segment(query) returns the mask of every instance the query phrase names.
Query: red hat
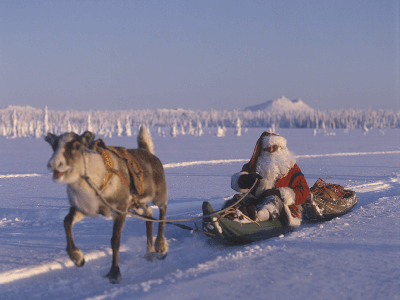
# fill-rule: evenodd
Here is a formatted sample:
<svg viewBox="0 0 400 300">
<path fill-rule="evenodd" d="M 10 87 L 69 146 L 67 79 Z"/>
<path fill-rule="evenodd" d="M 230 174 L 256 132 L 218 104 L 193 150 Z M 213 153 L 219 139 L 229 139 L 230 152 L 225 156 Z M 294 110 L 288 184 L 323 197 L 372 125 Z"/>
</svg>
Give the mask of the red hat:
<svg viewBox="0 0 400 300">
<path fill-rule="evenodd" d="M 251 172 L 255 172 L 256 168 L 257 161 L 262 149 L 269 146 L 273 146 L 276 145 L 282 148 L 286 148 L 286 139 L 274 133 L 264 132 L 263 132 L 260 137 L 257 141 L 253 154 L 248 164 L 249 167 Z"/>
</svg>

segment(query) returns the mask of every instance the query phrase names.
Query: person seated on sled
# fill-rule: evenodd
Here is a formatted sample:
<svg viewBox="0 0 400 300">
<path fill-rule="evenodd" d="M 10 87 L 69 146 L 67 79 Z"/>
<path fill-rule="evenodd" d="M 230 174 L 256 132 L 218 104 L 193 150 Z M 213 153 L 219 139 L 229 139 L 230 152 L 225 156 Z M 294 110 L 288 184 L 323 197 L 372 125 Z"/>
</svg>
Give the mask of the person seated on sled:
<svg viewBox="0 0 400 300">
<path fill-rule="evenodd" d="M 253 186 L 257 177 L 258 181 L 248 196 L 241 203 L 242 211 L 247 209 L 251 217 L 251 210 L 256 221 L 264 221 L 279 218 L 284 225 L 295 226 L 300 225 L 302 218 L 302 209 L 301 205 L 305 203 L 310 191 L 304 176 L 297 164 L 293 153 L 288 150 L 286 145 L 287 141 L 283 137 L 273 133 L 263 132 L 257 142 L 253 154 L 249 162 L 242 167 L 242 171 L 234 174 L 231 179 L 231 187 L 235 190 L 243 194 L 247 192 Z M 236 201 L 243 195 L 236 195 L 230 202 Z"/>
</svg>

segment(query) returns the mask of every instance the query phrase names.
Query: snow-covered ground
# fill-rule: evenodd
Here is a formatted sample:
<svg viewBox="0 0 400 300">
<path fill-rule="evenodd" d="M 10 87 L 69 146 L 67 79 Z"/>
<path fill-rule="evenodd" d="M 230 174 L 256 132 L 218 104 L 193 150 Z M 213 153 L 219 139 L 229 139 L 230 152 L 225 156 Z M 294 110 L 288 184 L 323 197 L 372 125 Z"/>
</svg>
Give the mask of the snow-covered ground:
<svg viewBox="0 0 400 300">
<path fill-rule="evenodd" d="M 101 217 L 85 219 L 74 226 L 76 243 L 87 256 L 84 268 L 76 268 L 68 258 L 64 248 L 66 244 L 62 221 L 69 208 L 64 185 L 54 184 L 45 166 L 51 154 L 51 147 L 41 139 L 0 139 L 0 299 L 290 299 L 400 299 L 400 130 L 371 130 L 365 135 L 361 129 L 348 131 L 340 130 L 318 131 L 303 129 L 277 129 L 279 133 L 288 139 L 288 147 L 298 156 L 298 163 L 311 187 L 319 177 L 357 191 L 358 204 L 349 214 L 323 223 L 302 224 L 296 231 L 283 236 L 247 245 L 227 246 L 216 244 L 205 235 L 192 233 L 174 226 L 167 226 L 166 234 L 170 250 L 166 260 L 151 263 L 143 258 L 145 251 L 145 227 L 144 222 L 128 217 L 123 233 L 120 263 L 123 280 L 119 285 L 112 285 L 103 277 L 109 270 L 111 259 L 110 243 L 112 222 Z M 164 163 L 169 191 L 168 219 L 176 219 L 201 215 L 201 204 L 205 199 L 217 208 L 235 192 L 230 189 L 230 176 L 241 168 L 242 164 L 250 158 L 256 141 L 263 130 L 252 128 L 237 138 L 233 129 L 228 129 L 225 137 L 215 137 L 215 129 L 204 128 L 204 136 L 197 137 L 189 135 L 163 138 L 152 132 L 156 153 Z M 136 148 L 136 137 L 104 139 L 107 144 Z M 185 225 L 194 226 L 192 221 Z"/>
</svg>

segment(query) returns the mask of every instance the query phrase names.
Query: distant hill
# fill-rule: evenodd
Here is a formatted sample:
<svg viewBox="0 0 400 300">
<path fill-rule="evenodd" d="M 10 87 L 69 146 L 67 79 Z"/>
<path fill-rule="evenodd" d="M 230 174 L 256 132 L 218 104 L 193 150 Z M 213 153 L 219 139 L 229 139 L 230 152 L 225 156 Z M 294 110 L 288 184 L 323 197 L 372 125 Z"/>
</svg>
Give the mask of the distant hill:
<svg viewBox="0 0 400 300">
<path fill-rule="evenodd" d="M 256 111 L 261 110 L 265 110 L 277 112 L 294 111 L 305 111 L 309 112 L 314 110 L 306 104 L 300 99 L 294 100 L 290 100 L 283 96 L 281 98 L 277 98 L 273 100 L 270 100 L 260 104 L 252 106 L 245 107 L 244 110 Z"/>
</svg>

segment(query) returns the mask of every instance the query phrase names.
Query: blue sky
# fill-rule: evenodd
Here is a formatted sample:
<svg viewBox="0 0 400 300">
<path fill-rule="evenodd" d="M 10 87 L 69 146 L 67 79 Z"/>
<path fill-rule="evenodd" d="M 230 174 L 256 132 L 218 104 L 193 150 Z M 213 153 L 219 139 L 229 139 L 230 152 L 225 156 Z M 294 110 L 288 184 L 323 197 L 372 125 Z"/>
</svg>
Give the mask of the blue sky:
<svg viewBox="0 0 400 300">
<path fill-rule="evenodd" d="M 46 106 L 50 109 L 101 110 L 175 108 L 208 109 L 236 109 L 264 102 L 284 95 L 290 99 L 300 98 L 311 107 L 321 109 L 368 108 L 400 109 L 399 22 L 400 0 L 323 0 L 307 1 L 279 0 L 242 1 L 238 0 L 180 1 L 169 0 L 159 1 L 73 1 L 28 1 L 6 0 L 0 2 L 0 108 L 9 105 L 28 105 L 39 108 Z"/>
</svg>

